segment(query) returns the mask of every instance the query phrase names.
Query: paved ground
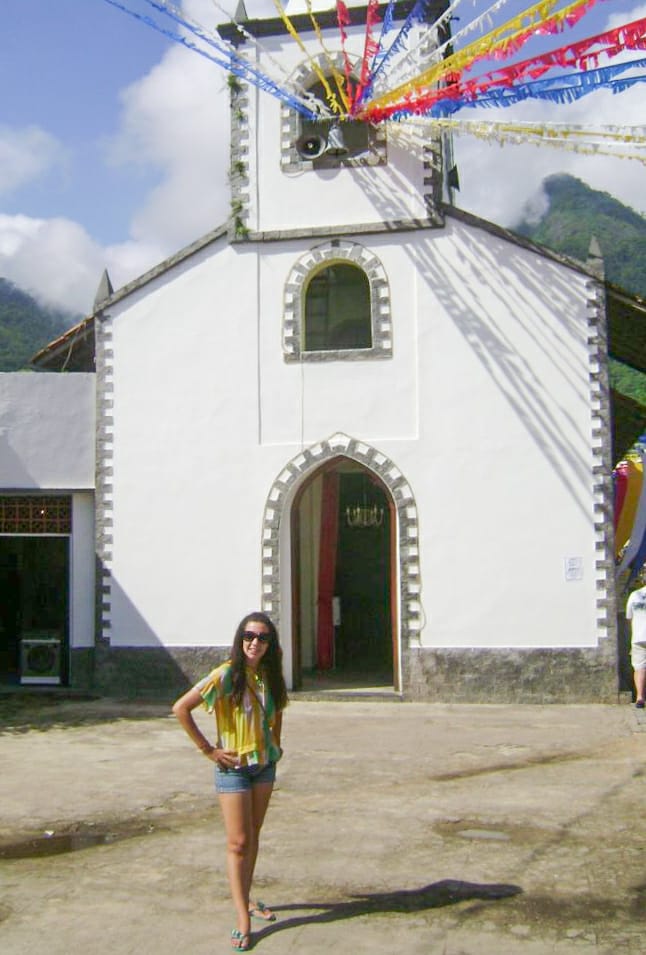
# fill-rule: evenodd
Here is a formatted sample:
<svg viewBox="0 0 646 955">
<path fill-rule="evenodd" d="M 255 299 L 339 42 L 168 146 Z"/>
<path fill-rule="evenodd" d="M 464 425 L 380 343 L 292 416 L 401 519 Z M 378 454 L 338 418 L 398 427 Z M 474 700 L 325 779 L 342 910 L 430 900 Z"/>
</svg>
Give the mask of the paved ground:
<svg viewBox="0 0 646 955">
<path fill-rule="evenodd" d="M 562 955 L 641 955 L 646 949 L 646 765 L 646 718 L 629 706 L 462 706 L 366 702 L 295 702 L 287 709 L 281 778 L 268 815 L 258 870 L 258 894 L 279 912 L 279 922 L 259 929 L 254 938 L 258 953 L 380 953 L 404 951 L 426 955 Z M 96 701 L 26 703 L 18 697 L 0 699 L 0 950 L 3 954 L 92 955 L 204 955 L 230 951 L 228 936 L 232 923 L 225 876 L 223 830 L 212 790 L 210 764 L 193 749 L 165 707 Z"/>
</svg>

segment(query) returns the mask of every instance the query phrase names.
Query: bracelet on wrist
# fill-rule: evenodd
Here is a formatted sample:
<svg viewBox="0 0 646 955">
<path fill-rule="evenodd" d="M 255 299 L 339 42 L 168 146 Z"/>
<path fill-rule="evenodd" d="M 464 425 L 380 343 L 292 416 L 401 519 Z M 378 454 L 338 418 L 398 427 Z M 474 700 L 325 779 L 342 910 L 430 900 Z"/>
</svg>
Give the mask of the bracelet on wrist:
<svg viewBox="0 0 646 955">
<path fill-rule="evenodd" d="M 205 755 L 210 755 L 215 749 L 214 745 L 208 744 L 204 745 L 206 746 L 200 746 L 199 748 L 201 752 Z"/>
</svg>

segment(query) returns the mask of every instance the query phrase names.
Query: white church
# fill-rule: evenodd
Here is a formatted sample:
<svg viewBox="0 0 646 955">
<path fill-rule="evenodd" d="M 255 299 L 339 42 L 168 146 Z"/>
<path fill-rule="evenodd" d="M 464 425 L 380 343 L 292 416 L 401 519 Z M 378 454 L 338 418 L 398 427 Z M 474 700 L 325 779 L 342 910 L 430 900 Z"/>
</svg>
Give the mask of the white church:
<svg viewBox="0 0 646 955">
<path fill-rule="evenodd" d="M 248 610 L 264 609 L 280 628 L 287 685 L 295 691 L 335 676 L 348 687 L 377 686 L 405 700 L 480 702 L 616 702 L 618 694 L 612 515 L 612 459 L 606 321 L 607 292 L 599 259 L 577 264 L 455 208 L 449 143 L 436 139 L 413 150 L 390 131 L 361 124 L 308 124 L 296 111 L 237 79 L 231 85 L 232 219 L 120 290 L 104 277 L 92 315 L 36 356 L 37 374 L 0 375 L 0 567 L 20 609 L 5 612 L 4 678 L 131 696 L 174 695 L 226 656 L 237 623 Z M 244 30 L 284 64 L 295 82 L 311 90 L 328 67 L 307 14 L 291 13 L 309 56 L 290 39 L 281 18 L 246 21 Z M 359 61 L 364 37 L 365 8 L 352 8 L 347 47 Z M 318 13 L 319 21 L 332 49 L 338 30 L 333 14 Z M 249 41 L 230 23 L 219 32 L 242 46 Z M 412 5 L 400 2 L 395 16 L 403 18 Z"/>
</svg>

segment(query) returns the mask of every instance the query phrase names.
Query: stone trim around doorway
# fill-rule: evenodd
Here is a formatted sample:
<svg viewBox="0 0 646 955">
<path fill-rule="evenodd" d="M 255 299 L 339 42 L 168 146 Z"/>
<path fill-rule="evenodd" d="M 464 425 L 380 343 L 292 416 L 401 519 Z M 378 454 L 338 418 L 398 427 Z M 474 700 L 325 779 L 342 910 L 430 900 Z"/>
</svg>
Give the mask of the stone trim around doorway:
<svg viewBox="0 0 646 955">
<path fill-rule="evenodd" d="M 292 490 L 325 462 L 338 457 L 345 457 L 361 464 L 378 476 L 390 492 L 397 511 L 397 524 L 399 539 L 399 611 L 401 647 L 419 646 L 422 618 L 419 549 L 418 516 L 414 495 L 409 483 L 391 459 L 371 446 L 342 433 L 338 433 L 302 451 L 291 460 L 273 483 L 264 511 L 262 546 L 262 609 L 272 617 L 276 625 L 280 626 L 280 527 L 286 512 L 286 503 Z"/>
</svg>

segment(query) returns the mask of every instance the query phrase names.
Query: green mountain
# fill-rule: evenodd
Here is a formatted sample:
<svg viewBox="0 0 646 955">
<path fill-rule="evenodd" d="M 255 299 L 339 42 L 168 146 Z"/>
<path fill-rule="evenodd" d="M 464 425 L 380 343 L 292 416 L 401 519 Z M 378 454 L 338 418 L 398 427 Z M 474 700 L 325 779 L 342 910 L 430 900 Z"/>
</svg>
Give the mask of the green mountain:
<svg viewBox="0 0 646 955">
<path fill-rule="evenodd" d="M 639 296 L 646 297 L 646 218 L 604 192 L 594 190 L 581 181 L 569 175 L 559 174 L 545 178 L 543 188 L 549 202 L 549 207 L 538 221 L 523 220 L 513 227 L 513 231 L 553 250 L 586 262 L 591 238 L 595 236 L 602 250 L 607 280 Z"/>
<path fill-rule="evenodd" d="M 32 296 L 0 277 L 0 372 L 14 371 L 26 369 L 32 356 L 41 348 L 57 337 L 79 320 L 77 316 L 41 306 Z"/>
<path fill-rule="evenodd" d="M 631 293 L 646 298 L 646 218 L 634 211 L 606 193 L 594 190 L 578 179 L 563 173 L 546 178 L 542 185 L 550 204 L 538 221 L 525 219 L 514 227 L 514 231 L 555 251 L 585 262 L 592 237 L 596 237 L 602 251 L 606 279 Z M 609 363 L 610 383 L 614 390 L 646 407 L 646 374 L 612 358 Z"/>
</svg>

